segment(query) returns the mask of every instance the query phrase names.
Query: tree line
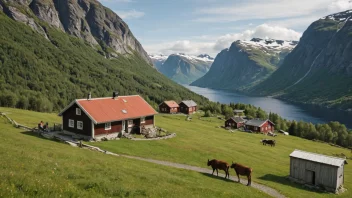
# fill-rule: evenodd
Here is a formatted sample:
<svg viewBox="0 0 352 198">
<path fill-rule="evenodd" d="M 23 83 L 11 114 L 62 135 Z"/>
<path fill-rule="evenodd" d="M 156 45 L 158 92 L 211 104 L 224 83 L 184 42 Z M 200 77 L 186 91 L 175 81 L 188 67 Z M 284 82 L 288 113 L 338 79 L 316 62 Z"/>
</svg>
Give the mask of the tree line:
<svg viewBox="0 0 352 198">
<path fill-rule="evenodd" d="M 291 121 L 283 118 L 275 113 L 268 113 L 263 110 L 259 107 L 256 107 L 250 104 L 232 103 L 228 104 L 213 103 L 203 106 L 202 108 L 205 112 L 204 116 L 208 117 L 214 114 L 221 114 L 225 116 L 225 120 L 233 116 L 234 116 L 234 109 L 244 110 L 243 116 L 246 116 L 247 119 L 259 118 L 260 119 L 268 119 L 275 123 L 275 130 L 282 130 L 289 133 L 290 135 L 299 137 L 304 138 L 310 140 L 319 140 L 325 142 L 335 144 L 343 147 L 352 148 L 352 130 L 347 129 L 345 125 L 335 121 L 323 124 L 315 124 L 307 122 L 301 121 Z"/>
</svg>

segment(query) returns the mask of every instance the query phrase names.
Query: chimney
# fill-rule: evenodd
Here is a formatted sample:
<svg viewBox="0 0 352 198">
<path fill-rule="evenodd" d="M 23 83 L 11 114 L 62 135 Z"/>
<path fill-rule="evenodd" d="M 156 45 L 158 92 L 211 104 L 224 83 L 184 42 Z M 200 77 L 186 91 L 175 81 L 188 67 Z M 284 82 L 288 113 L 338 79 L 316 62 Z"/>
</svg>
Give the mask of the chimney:
<svg viewBox="0 0 352 198">
<path fill-rule="evenodd" d="M 91 98 L 91 93 L 90 91 L 87 97 L 87 100 L 90 100 Z"/>
<path fill-rule="evenodd" d="M 118 93 L 119 92 L 115 91 L 113 93 L 113 99 L 116 99 L 114 98 L 118 97 Z"/>
</svg>

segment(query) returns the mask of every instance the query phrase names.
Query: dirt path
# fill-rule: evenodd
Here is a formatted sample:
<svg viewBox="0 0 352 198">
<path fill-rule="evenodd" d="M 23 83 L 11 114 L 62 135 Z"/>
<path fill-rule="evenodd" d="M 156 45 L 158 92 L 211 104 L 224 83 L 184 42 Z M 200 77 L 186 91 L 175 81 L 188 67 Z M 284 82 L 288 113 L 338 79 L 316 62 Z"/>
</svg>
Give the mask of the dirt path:
<svg viewBox="0 0 352 198">
<path fill-rule="evenodd" d="M 193 166 L 182 164 L 165 161 L 163 161 L 151 159 L 139 157 L 126 155 L 119 155 L 119 156 L 128 158 L 140 160 L 153 163 L 171 167 L 173 167 L 188 170 L 195 171 L 197 172 L 211 174 L 212 171 L 209 169 Z M 278 198 L 285 198 L 285 196 L 281 194 L 276 190 L 266 186 L 259 184 L 255 183 L 252 181 L 251 187 L 252 187 L 261 191 L 273 197 Z M 230 176 L 230 180 L 237 182 L 237 176 L 233 177 L 234 176 Z M 247 184 L 247 180 L 243 178 L 241 178 L 241 183 L 245 185 Z M 226 175 L 222 174 L 219 174 L 219 177 L 223 177 Z"/>
</svg>

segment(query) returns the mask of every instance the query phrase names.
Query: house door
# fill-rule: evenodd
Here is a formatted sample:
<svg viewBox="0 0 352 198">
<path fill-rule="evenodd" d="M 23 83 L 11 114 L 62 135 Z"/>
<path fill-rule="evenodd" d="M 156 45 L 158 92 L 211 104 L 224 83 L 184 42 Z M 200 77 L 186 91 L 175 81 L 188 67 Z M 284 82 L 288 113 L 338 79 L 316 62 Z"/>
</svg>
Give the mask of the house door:
<svg viewBox="0 0 352 198">
<path fill-rule="evenodd" d="M 122 121 L 122 132 L 124 133 L 126 130 L 126 121 Z"/>
<path fill-rule="evenodd" d="M 315 185 L 315 172 L 314 171 L 306 170 L 306 182 L 309 184 Z"/>
</svg>

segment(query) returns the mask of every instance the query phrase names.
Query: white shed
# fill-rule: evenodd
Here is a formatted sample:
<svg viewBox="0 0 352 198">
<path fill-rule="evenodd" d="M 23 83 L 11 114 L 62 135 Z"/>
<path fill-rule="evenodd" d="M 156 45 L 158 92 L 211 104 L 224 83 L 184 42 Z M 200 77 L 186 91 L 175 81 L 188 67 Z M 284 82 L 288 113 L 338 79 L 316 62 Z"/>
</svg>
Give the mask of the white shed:
<svg viewBox="0 0 352 198">
<path fill-rule="evenodd" d="M 329 156 L 298 150 L 294 150 L 290 155 L 290 178 L 294 181 L 299 183 L 306 184 L 319 187 L 319 188 L 336 193 L 343 187 L 344 179 L 344 165 L 347 164 L 346 159 Z"/>
</svg>

